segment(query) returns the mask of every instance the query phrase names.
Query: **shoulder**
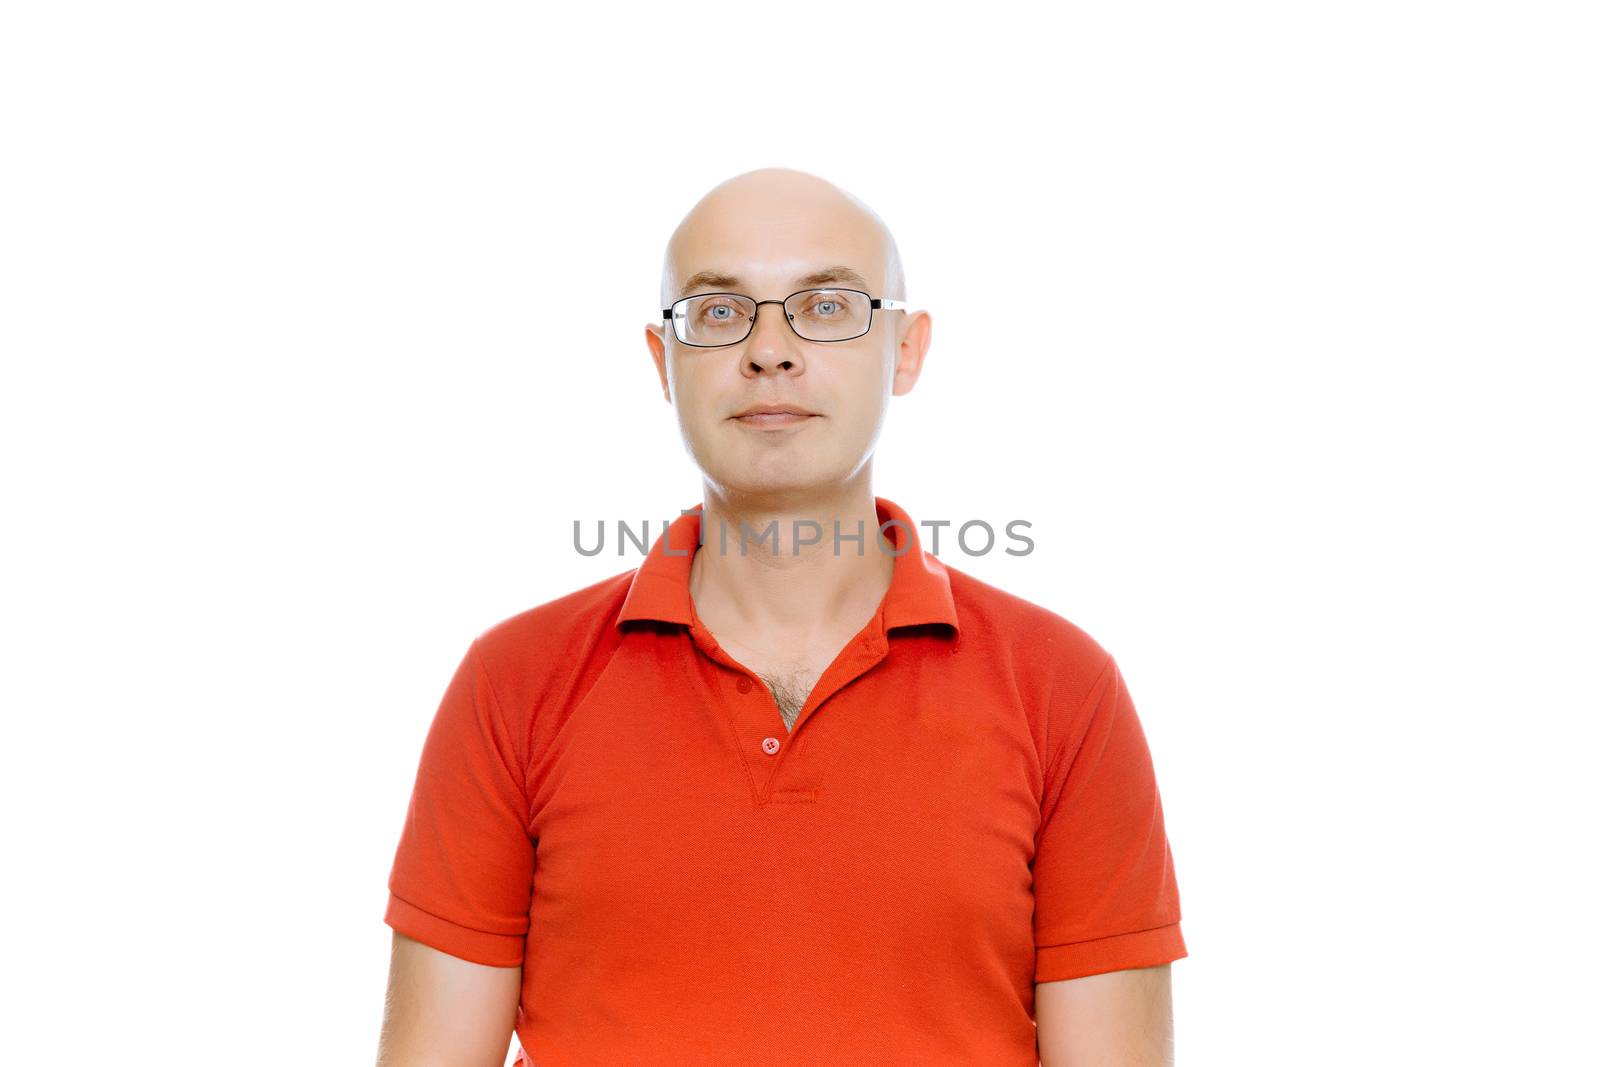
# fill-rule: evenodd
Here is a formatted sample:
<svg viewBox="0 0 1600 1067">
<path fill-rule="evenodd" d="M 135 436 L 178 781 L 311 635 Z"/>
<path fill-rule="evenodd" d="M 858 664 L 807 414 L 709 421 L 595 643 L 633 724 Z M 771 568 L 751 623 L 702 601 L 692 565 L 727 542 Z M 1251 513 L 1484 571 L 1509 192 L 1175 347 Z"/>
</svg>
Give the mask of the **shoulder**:
<svg viewBox="0 0 1600 1067">
<path fill-rule="evenodd" d="M 614 623 L 635 572 L 627 570 L 533 606 L 498 621 L 481 631 L 472 641 L 472 652 L 495 686 L 523 694 L 547 687 L 552 680 L 582 673 L 584 663 L 614 647 L 617 636 Z"/>
<path fill-rule="evenodd" d="M 529 775 L 550 747 L 551 741 L 615 652 L 620 636 L 614 624 L 635 572 L 630 569 L 535 605 L 486 627 L 472 640 L 467 656 L 486 695 L 512 740 L 512 747 Z"/>
<path fill-rule="evenodd" d="M 1083 719 L 1093 707 L 1095 694 L 1104 692 L 1116 669 L 1112 654 L 1081 625 L 1050 607 L 999 588 L 947 565 L 959 624 L 961 655 L 982 657 L 983 670 L 1004 678 L 1028 716 L 1034 734 L 1047 757 L 1082 729 Z"/>
<path fill-rule="evenodd" d="M 993 655 L 1032 678 L 1087 676 L 1090 682 L 1108 664 L 1109 652 L 1083 627 L 1050 607 L 994 586 L 947 564 L 963 647 Z"/>
</svg>

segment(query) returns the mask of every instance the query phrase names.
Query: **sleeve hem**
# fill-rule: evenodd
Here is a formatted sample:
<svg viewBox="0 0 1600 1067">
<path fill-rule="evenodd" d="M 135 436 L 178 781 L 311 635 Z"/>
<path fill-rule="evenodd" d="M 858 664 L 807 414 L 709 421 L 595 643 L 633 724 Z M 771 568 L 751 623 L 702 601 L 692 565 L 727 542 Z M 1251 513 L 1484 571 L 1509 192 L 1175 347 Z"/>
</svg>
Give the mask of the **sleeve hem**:
<svg viewBox="0 0 1600 1067">
<path fill-rule="evenodd" d="M 400 898 L 390 891 L 383 921 L 396 931 L 439 950 L 467 961 L 495 967 L 516 967 L 523 963 L 526 944 L 525 935 L 504 935 L 475 930 L 436 916 Z"/>
<path fill-rule="evenodd" d="M 1072 979 L 1120 970 L 1162 965 L 1187 956 L 1188 952 L 1178 921 L 1160 927 L 1067 944 L 1036 947 L 1035 983 Z"/>
</svg>

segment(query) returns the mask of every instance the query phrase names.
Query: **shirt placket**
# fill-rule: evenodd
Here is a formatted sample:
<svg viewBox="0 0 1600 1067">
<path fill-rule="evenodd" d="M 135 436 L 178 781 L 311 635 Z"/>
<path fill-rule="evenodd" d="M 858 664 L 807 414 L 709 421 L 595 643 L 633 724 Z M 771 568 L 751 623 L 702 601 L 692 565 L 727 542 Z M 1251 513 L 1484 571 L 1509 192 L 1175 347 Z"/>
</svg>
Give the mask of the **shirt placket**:
<svg viewBox="0 0 1600 1067">
<path fill-rule="evenodd" d="M 884 659 L 887 649 L 881 611 L 844 647 L 815 683 L 792 728 L 786 731 L 781 711 L 768 686 L 759 676 L 731 657 L 695 617 L 689 629 L 698 650 L 719 665 L 720 694 L 740 755 L 750 775 L 757 803 L 814 800 L 822 771 L 806 759 L 807 724 L 838 691 Z"/>
</svg>

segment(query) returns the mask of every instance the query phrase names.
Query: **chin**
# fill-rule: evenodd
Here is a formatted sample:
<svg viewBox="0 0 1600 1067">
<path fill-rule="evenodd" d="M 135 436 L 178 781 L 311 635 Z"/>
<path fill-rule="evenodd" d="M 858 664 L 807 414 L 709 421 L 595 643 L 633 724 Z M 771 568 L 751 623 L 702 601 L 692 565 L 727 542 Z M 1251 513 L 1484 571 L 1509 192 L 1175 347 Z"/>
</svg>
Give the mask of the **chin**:
<svg viewBox="0 0 1600 1067">
<path fill-rule="evenodd" d="M 838 486 L 847 481 L 853 468 L 849 465 L 840 465 L 823 463 L 787 464 L 772 462 L 762 462 L 734 469 L 726 469 L 716 474 L 708 473 L 713 483 L 723 486 L 729 492 L 749 495 L 804 494 L 820 489 Z"/>
<path fill-rule="evenodd" d="M 819 484 L 819 480 L 799 472 L 788 472 L 784 477 L 765 477 L 748 474 L 727 479 L 721 482 L 729 491 L 745 495 L 755 496 L 788 493 L 813 489 Z"/>
</svg>

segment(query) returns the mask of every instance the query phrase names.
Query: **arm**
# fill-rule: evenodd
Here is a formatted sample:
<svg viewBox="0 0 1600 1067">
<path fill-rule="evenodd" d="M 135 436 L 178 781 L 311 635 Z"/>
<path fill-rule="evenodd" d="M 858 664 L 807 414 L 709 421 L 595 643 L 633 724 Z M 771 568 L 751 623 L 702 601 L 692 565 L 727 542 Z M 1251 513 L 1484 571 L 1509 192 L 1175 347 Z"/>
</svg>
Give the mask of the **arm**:
<svg viewBox="0 0 1600 1067">
<path fill-rule="evenodd" d="M 1036 984 L 1036 1014 L 1040 1067 L 1172 1067 L 1174 1060 L 1170 964 L 1104 973 L 1075 979 Z"/>
<path fill-rule="evenodd" d="M 502 706 L 474 642 L 454 673 L 425 740 L 413 791 L 392 867 L 384 919 L 393 930 L 390 970 L 378 1067 L 503 1067 L 519 1004 L 536 859 L 536 842 L 526 830 L 529 810 L 524 787 L 526 720 Z"/>
<path fill-rule="evenodd" d="M 522 967 L 492 967 L 459 959 L 397 932 L 393 934 L 392 953 L 377 1067 L 504 1067 L 519 1001 Z"/>
<path fill-rule="evenodd" d="M 1062 713 L 1052 735 L 1056 740 L 1041 807 L 1042 819 L 1033 868 L 1035 896 L 1035 1016 L 1042 1067 L 1171 1067 L 1171 962 L 1186 955 L 1174 865 L 1166 836 L 1152 758 L 1130 695 L 1117 665 L 1108 657 L 1092 684 L 1069 686 L 1053 712 Z"/>
</svg>

